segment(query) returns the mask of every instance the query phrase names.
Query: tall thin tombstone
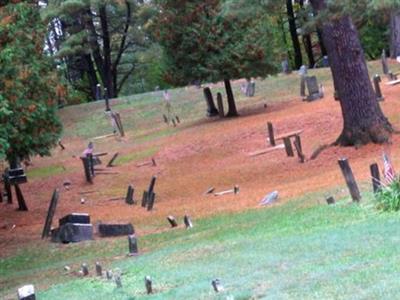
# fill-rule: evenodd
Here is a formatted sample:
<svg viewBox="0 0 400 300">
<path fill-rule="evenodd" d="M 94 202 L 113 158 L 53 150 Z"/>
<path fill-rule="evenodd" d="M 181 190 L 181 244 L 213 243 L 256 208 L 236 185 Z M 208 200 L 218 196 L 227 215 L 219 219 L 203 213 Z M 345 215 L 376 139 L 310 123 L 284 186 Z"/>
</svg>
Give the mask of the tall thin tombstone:
<svg viewBox="0 0 400 300">
<path fill-rule="evenodd" d="M 380 174 L 378 165 L 375 163 L 373 164 L 371 164 L 370 167 L 371 176 L 372 180 L 373 192 L 376 193 L 380 190 L 381 187 Z"/>
<path fill-rule="evenodd" d="M 52 196 L 49 206 L 47 215 L 42 233 L 42 239 L 49 236 L 52 222 L 54 216 L 58 201 L 59 197 L 59 190 L 57 189 L 55 189 Z"/>
<path fill-rule="evenodd" d="M 216 107 L 215 106 L 213 98 L 212 93 L 209 87 L 205 87 L 203 90 L 204 95 L 207 105 L 207 116 L 210 117 L 218 115 L 218 111 Z"/>
<path fill-rule="evenodd" d="M 20 211 L 28 211 L 28 207 L 27 207 L 25 199 L 20 188 L 18 184 L 15 184 L 14 186 L 17 199 L 19 208 L 17 209 Z"/>
<path fill-rule="evenodd" d="M 380 86 L 381 78 L 377 73 L 373 78 L 374 87 L 376 95 L 377 101 L 383 101 L 384 99 Z"/>
<path fill-rule="evenodd" d="M 268 130 L 269 140 L 271 146 L 275 146 L 276 144 L 274 135 L 274 131 L 273 126 L 271 122 L 268 122 L 267 125 Z"/>
<path fill-rule="evenodd" d="M 353 202 L 359 202 L 361 199 L 361 197 L 358 186 L 356 182 L 352 171 L 348 161 L 346 157 L 342 159 L 338 160 L 338 162 L 347 185 L 351 195 Z"/>
<path fill-rule="evenodd" d="M 224 118 L 225 117 L 224 110 L 222 94 L 218 92 L 217 95 L 217 100 L 218 110 L 220 118 Z"/>
<path fill-rule="evenodd" d="M 109 96 L 108 89 L 106 88 L 104 88 L 104 98 L 106 107 L 105 111 L 111 111 L 109 103 Z"/>
</svg>

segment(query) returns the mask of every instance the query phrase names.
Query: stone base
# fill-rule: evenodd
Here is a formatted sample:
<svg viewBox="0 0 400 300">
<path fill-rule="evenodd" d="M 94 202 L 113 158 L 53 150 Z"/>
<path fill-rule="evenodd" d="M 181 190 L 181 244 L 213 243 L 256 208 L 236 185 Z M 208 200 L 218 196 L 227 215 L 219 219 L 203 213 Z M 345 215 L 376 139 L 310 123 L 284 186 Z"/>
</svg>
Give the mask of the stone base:
<svg viewBox="0 0 400 300">
<path fill-rule="evenodd" d="M 125 236 L 129 235 L 134 234 L 134 229 L 132 225 L 133 224 L 99 224 L 98 229 L 99 233 L 101 237 Z"/>
<path fill-rule="evenodd" d="M 322 98 L 320 94 L 318 93 L 310 95 L 303 99 L 305 101 L 311 102 Z"/>
<path fill-rule="evenodd" d="M 66 223 L 58 228 L 51 231 L 51 241 L 54 242 L 64 243 L 75 242 L 79 242 L 93 239 L 93 228 L 92 224 L 84 224 Z"/>
</svg>

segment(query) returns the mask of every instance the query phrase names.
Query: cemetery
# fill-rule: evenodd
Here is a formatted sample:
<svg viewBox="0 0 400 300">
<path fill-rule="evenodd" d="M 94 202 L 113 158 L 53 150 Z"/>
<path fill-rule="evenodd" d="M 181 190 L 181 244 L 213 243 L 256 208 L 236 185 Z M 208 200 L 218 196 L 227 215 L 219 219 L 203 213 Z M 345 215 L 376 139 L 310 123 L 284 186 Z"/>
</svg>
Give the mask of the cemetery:
<svg viewBox="0 0 400 300">
<path fill-rule="evenodd" d="M 76 39 L 63 41 L 59 34 L 64 25 L 72 38 L 82 24 L 87 35 L 100 30 L 104 36 L 95 48 L 91 39 L 86 46 L 94 48 L 77 59 L 87 74 L 79 84 L 88 84 L 86 91 L 94 99 L 74 103 L 68 99 L 78 94 L 79 85 L 69 87 L 69 92 L 53 94 L 46 89 L 59 84 L 50 76 L 41 84 L 36 76 L 47 73 L 19 70 L 18 79 L 8 80 L 17 71 L 8 69 L 6 48 L 0 48 L 0 61 L 7 72 L 0 71 L 0 164 L 0 299 L 374 299 L 397 299 L 400 291 L 397 276 L 399 272 L 400 180 L 397 172 L 400 168 L 400 80 L 400 57 L 388 56 L 391 51 L 367 48 L 368 60 L 360 57 L 361 45 L 351 34 L 356 30 L 346 14 L 337 20 L 324 20 L 309 34 L 300 25 L 304 10 L 313 7 L 316 19 L 326 1 L 288 1 L 285 6 L 287 36 L 294 48 L 278 56 L 265 45 L 258 43 L 259 25 L 277 26 L 270 19 L 257 23 L 237 11 L 261 18 L 242 3 L 221 2 L 229 13 L 236 12 L 237 27 L 228 22 L 220 24 L 213 2 L 206 4 L 208 18 L 217 17 L 205 36 L 209 37 L 222 29 L 233 33 L 229 42 L 220 37 L 218 47 L 203 49 L 204 35 L 199 30 L 195 50 L 205 61 L 196 61 L 198 55 L 188 55 L 187 44 L 170 43 L 177 32 L 169 18 L 176 17 L 184 35 L 189 24 L 203 21 L 201 8 L 182 16 L 172 1 L 159 4 L 159 14 L 146 10 L 135 16 L 156 18 L 163 27 L 155 29 L 148 24 L 134 24 L 132 11 L 154 6 L 153 1 L 100 4 L 70 29 L 66 16 L 78 18 L 79 5 L 67 2 L 59 7 L 50 1 L 44 19 L 49 25 L 45 51 L 56 51 L 53 62 L 62 65 L 61 56 L 67 65 L 74 50 L 61 50 L 59 42 L 75 48 Z M 168 85 L 145 90 L 145 73 L 158 73 L 151 68 L 152 54 L 140 71 L 139 92 L 120 93 L 123 84 L 132 81 L 136 73 L 115 74 L 120 61 L 131 54 L 124 52 L 140 34 L 144 25 L 157 32 L 158 43 L 171 63 L 162 78 L 172 76 Z M 2 36 L 17 15 L 11 15 L 0 23 L 0 45 L 10 43 L 12 35 Z M 45 68 L 47 64 L 37 64 L 38 52 L 20 64 Z M 300 65 L 294 36 L 303 38 L 300 53 L 304 52 L 304 64 Z M 17 90 L 42 100 L 23 103 Z M 243 26 L 252 26 L 255 36 L 234 32 Z M 115 38 L 121 48 L 107 58 L 107 47 L 116 51 Z M 68 71 L 69 80 L 78 73 L 59 67 L 60 74 Z M 33 12 L 18 20 L 22 23 L 34 16 Z M 56 95 L 59 99 L 56 105 L 48 99 Z M 242 42 L 251 42 L 251 47 L 240 47 Z M 114 64 L 110 73 L 105 72 L 109 64 Z M 0 3 L 0 17 L 6 11 Z M 26 6 L 19 13 L 24 14 L 30 11 Z M 330 55 L 323 53 L 323 41 Z M 347 54 L 343 56 L 335 52 L 336 48 Z M 107 32 L 107 21 L 114 22 Z M 289 16 L 296 13 L 296 21 Z M 325 36 L 322 42 L 320 28 Z"/>
</svg>

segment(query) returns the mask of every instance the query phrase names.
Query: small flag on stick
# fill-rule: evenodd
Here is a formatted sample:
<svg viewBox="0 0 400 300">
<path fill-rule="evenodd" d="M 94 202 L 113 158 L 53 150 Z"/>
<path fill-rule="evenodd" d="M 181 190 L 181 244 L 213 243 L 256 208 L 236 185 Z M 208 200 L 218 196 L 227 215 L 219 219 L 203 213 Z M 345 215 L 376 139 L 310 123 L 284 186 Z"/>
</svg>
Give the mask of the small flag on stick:
<svg viewBox="0 0 400 300">
<path fill-rule="evenodd" d="M 384 170 L 383 172 L 386 183 L 388 184 L 392 183 L 395 179 L 396 174 L 395 173 L 393 166 L 390 159 L 388 155 L 384 152 L 383 154 Z"/>
</svg>

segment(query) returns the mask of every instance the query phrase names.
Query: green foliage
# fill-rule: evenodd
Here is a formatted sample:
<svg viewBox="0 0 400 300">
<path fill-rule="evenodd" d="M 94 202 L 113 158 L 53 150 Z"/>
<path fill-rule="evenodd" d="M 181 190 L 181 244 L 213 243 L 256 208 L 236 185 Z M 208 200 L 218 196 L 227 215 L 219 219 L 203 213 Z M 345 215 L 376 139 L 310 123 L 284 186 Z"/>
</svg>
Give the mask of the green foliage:
<svg viewBox="0 0 400 300">
<path fill-rule="evenodd" d="M 377 205 L 377 209 L 384 211 L 399 211 L 400 209 L 400 182 L 398 179 L 387 185 L 382 187 L 380 191 L 377 194 L 376 199 Z"/>
<path fill-rule="evenodd" d="M 28 2 L 13 3 L 1 8 L 0 13 L 0 126 L 0 157 L 5 157 L 9 160 L 19 159 L 35 155 L 49 155 L 51 147 L 56 143 L 61 131 L 61 125 L 56 115 L 55 97 L 56 77 L 51 71 L 52 66 L 50 61 L 43 55 L 43 42 L 45 27 L 40 20 L 39 7 Z"/>
<path fill-rule="evenodd" d="M 276 71 L 276 62 L 274 36 L 270 30 L 272 26 L 265 26 L 264 14 L 258 10 L 253 10 L 247 14 L 238 14 L 238 6 L 223 6 L 221 1 L 217 0 L 203 1 L 175 1 L 169 0 L 160 2 L 159 25 L 157 35 L 161 44 L 164 48 L 167 59 L 168 72 L 166 74 L 166 80 L 172 83 L 184 85 L 198 79 L 209 81 L 218 81 L 222 79 L 231 79 L 249 77 L 265 76 Z"/>
<path fill-rule="evenodd" d="M 374 14 L 366 20 L 362 27 L 359 29 L 360 39 L 364 50 L 369 59 L 375 59 L 379 58 L 382 52 L 382 49 L 386 49 L 388 47 L 389 39 L 389 29 L 387 23 L 380 19 L 378 15 Z"/>
</svg>

